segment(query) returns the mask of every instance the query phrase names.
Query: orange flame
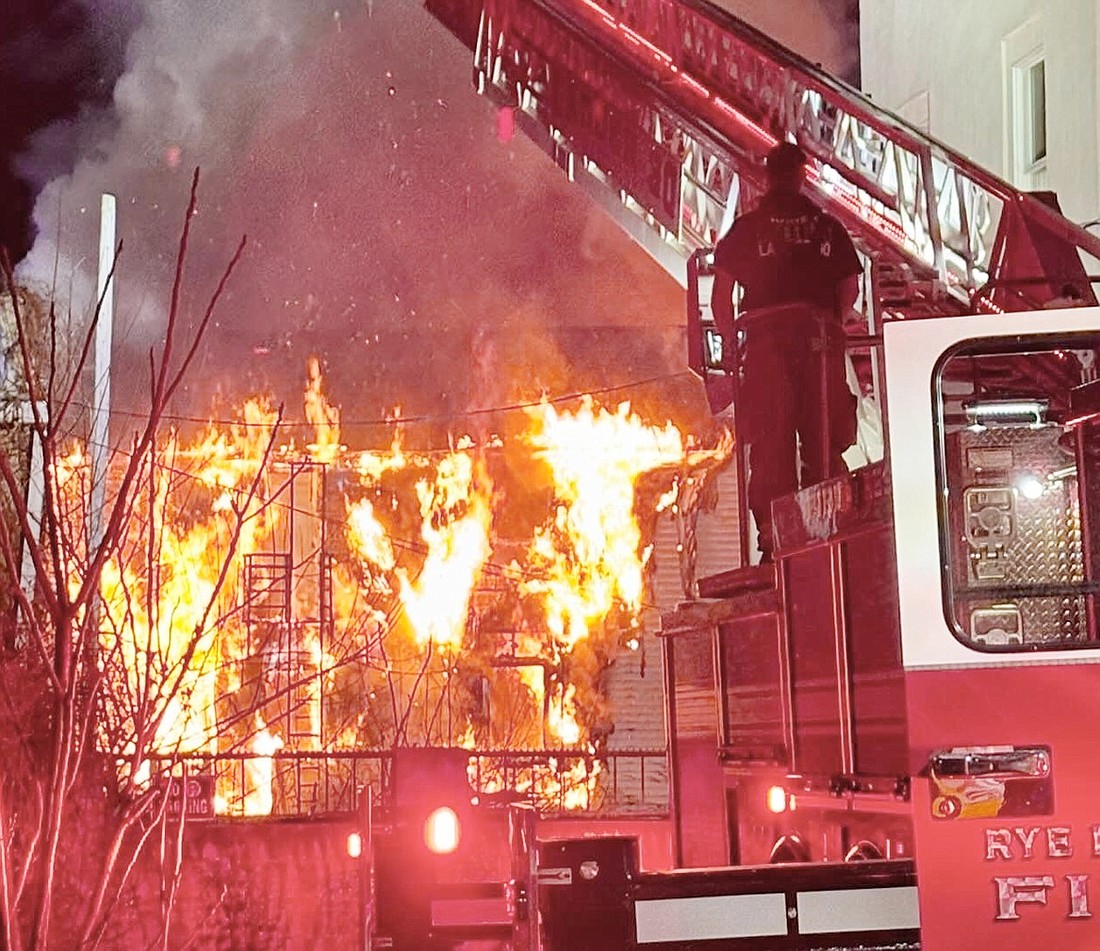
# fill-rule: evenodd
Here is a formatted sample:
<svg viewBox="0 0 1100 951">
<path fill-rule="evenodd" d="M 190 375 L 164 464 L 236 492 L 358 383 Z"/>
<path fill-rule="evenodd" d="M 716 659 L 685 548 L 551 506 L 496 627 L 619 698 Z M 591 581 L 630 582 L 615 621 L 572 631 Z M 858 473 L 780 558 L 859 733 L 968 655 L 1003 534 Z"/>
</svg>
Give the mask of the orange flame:
<svg viewBox="0 0 1100 951">
<path fill-rule="evenodd" d="M 262 718 L 258 718 L 258 730 L 249 745 L 249 751 L 257 755 L 250 759 L 244 761 L 245 779 L 245 789 L 240 805 L 240 814 L 247 816 L 263 816 L 272 814 L 274 802 L 274 754 L 284 746 L 282 739 L 268 731 L 267 727 Z"/>
<path fill-rule="evenodd" d="M 364 498 L 348 505 L 348 538 L 353 550 L 357 552 L 362 559 L 384 572 L 392 571 L 396 565 L 396 558 L 388 532 L 377 517 L 373 505 L 369 499 Z"/>
<path fill-rule="evenodd" d="M 157 448 L 118 555 L 104 569 L 101 648 L 120 678 L 119 692 L 160 698 L 154 750 L 211 751 L 244 748 L 260 755 L 231 796 L 220 779 L 219 794 L 229 810 L 261 815 L 273 807 L 271 756 L 279 746 L 349 745 L 370 730 L 424 729 L 420 742 L 444 741 L 475 747 L 488 736 L 478 696 L 459 697 L 454 721 L 441 725 L 442 696 L 467 688 L 460 671 L 486 676 L 505 651 L 500 635 L 470 629 L 483 604 L 505 603 L 513 653 L 504 659 L 528 694 L 514 708 L 539 719 L 538 728 L 521 731 L 523 742 L 591 752 L 588 730 L 597 676 L 561 679 L 579 668 L 577 642 L 594 635 L 605 649 L 617 627 L 635 624 L 644 600 L 647 553 L 636 511 L 639 478 L 655 468 L 691 466 L 693 457 L 676 427 L 648 425 L 623 404 L 609 411 L 586 399 L 574 412 L 543 405 L 530 411 L 531 430 L 507 449 L 528 451 L 544 481 L 530 497 L 554 499 L 548 514 L 508 522 L 512 537 L 496 539 L 516 477 L 493 439 L 479 449 L 463 438 L 444 453 L 409 452 L 397 427 L 389 450 L 348 453 L 340 443 L 340 413 L 323 394 L 319 361 L 310 360 L 304 412 L 317 431 L 306 460 L 282 448 L 275 473 L 253 486 L 278 417 L 263 399 L 245 404 L 239 425 L 211 429 L 189 446 L 176 435 Z M 347 544 L 353 563 L 310 577 L 301 565 L 321 543 L 320 467 L 337 467 L 359 478 L 358 498 L 345 499 Z M 586 755 L 563 769 L 531 768 L 525 786 L 570 807 L 587 805 L 599 776 L 599 764 Z M 362 661 L 355 717 L 322 735 L 322 688 L 333 683 L 341 667 L 380 648 L 390 653 Z M 246 561 L 251 555 L 270 555 L 267 571 L 286 562 L 286 582 L 276 573 L 259 599 L 245 589 Z M 285 618 L 318 618 L 326 584 L 334 585 L 334 643 L 319 641 L 318 626 Z M 58 485 L 86 484 L 86 463 L 78 449 L 55 468 Z M 283 661 L 303 681 L 292 688 L 275 685 L 272 671 Z M 425 717 L 405 716 L 384 706 L 399 695 Z M 284 729 L 291 695 L 304 706 L 293 730 Z M 288 541 L 290 521 L 310 539 Z M 238 726 L 247 721 L 258 731 L 243 737 Z M 286 502 L 288 486 L 301 493 Z"/>
<path fill-rule="evenodd" d="M 595 409 L 591 399 L 586 397 L 577 413 L 561 413 L 546 403 L 531 411 L 540 429 L 526 437 L 536 455 L 549 465 L 558 502 L 551 519 L 536 532 L 528 556 L 536 576 L 523 583 L 522 591 L 541 597 L 549 630 L 555 641 L 568 651 L 619 605 L 635 613 L 641 606 L 644 590 L 645 553 L 635 510 L 635 485 L 639 476 L 651 469 L 684 461 L 685 449 L 680 432 L 670 423 L 663 427 L 648 426 L 622 402 L 614 413 Z"/>
<path fill-rule="evenodd" d="M 422 518 L 421 537 L 428 548 L 420 574 L 412 580 L 402 568 L 397 571 L 406 613 L 413 626 L 417 643 L 422 646 L 430 642 L 451 649 L 460 648 L 465 629 L 471 594 L 481 571 L 491 552 L 490 535 L 492 521 L 487 476 L 467 453 L 455 453 L 440 461 L 434 482 L 423 479 L 417 482 L 416 491 Z"/>
<path fill-rule="evenodd" d="M 344 448 L 340 443 L 340 410 L 331 404 L 323 393 L 319 359 L 314 355 L 308 362 L 308 379 L 304 397 L 306 420 L 314 426 L 316 434 L 315 441 L 307 446 L 313 458 L 318 462 L 333 463 Z"/>
</svg>

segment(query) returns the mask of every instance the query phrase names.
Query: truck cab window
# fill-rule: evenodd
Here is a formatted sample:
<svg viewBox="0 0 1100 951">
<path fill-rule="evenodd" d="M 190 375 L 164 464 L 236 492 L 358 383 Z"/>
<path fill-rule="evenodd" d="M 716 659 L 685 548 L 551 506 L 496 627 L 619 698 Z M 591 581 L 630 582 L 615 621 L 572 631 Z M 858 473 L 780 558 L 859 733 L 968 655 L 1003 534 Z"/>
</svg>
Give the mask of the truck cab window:
<svg viewBox="0 0 1100 951">
<path fill-rule="evenodd" d="M 944 603 L 947 618 L 957 637 L 974 649 L 993 652 L 1054 650 L 1097 645 L 1098 562 L 1100 558 L 1100 385 L 1096 373 L 1100 335 L 1074 335 L 1052 342 L 1049 337 L 967 342 L 951 350 L 940 360 L 933 384 L 937 432 L 937 468 Z"/>
</svg>

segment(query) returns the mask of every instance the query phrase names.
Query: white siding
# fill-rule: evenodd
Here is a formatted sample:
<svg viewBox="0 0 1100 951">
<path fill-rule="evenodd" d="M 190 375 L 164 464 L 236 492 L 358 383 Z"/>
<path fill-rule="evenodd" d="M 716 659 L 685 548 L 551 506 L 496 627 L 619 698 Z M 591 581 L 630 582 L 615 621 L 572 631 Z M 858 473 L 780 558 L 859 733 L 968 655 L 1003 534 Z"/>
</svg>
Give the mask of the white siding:
<svg viewBox="0 0 1100 951">
<path fill-rule="evenodd" d="M 655 531 L 651 583 L 651 603 L 644 613 L 643 650 L 621 652 L 608 673 L 608 694 L 615 723 L 608 745 L 612 750 L 664 748 L 666 740 L 662 658 L 660 644 L 656 634 L 660 627 L 660 614 L 669 611 L 686 598 L 682 585 L 677 529 L 673 518 L 666 513 L 658 518 Z M 731 465 L 715 477 L 714 508 L 700 512 L 697 527 L 698 556 L 696 578 L 738 568 L 738 514 L 736 469 Z M 644 804 L 637 764 L 620 764 L 618 783 L 621 797 L 652 809 L 667 806 L 667 773 L 652 763 L 646 765 Z M 712 704 L 714 699 L 707 694 L 707 702 Z"/>
<path fill-rule="evenodd" d="M 1046 63 L 1048 159 L 1045 185 L 1057 192 L 1066 216 L 1081 222 L 1100 217 L 1100 178 L 1097 143 L 1100 126 L 1097 65 L 1098 37 L 1098 0 L 865 0 L 861 4 L 860 40 L 862 83 L 879 105 L 900 112 L 925 92 L 929 96 L 931 133 L 946 144 L 1003 177 L 1012 179 L 1009 110 L 1005 87 L 1005 67 L 1017 51 L 1020 29 L 1034 19 Z"/>
<path fill-rule="evenodd" d="M 696 579 L 726 572 L 740 567 L 740 540 L 739 530 L 740 508 L 738 499 L 736 467 L 732 462 L 714 477 L 717 486 L 714 509 L 700 513 L 697 528 L 697 554 Z M 749 539 L 750 550 L 755 546 L 755 537 Z"/>
</svg>

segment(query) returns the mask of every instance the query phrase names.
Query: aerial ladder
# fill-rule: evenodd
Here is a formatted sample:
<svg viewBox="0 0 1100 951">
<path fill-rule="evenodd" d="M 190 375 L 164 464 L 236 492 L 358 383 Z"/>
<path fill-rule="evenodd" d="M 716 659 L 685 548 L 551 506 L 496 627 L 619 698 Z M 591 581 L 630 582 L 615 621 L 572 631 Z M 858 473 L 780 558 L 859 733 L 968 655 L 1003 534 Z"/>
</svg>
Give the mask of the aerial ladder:
<svg viewBox="0 0 1100 951">
<path fill-rule="evenodd" d="M 762 187 L 763 157 L 778 140 L 796 141 L 812 158 L 810 198 L 841 218 L 872 265 L 875 292 L 867 303 L 877 320 L 1004 310 L 1030 310 L 1067 295 L 1094 301 L 1081 256 L 1100 258 L 1100 239 L 1062 217 L 1043 196 L 1020 191 L 871 102 L 864 95 L 733 16 L 701 0 L 425 0 L 428 9 L 473 51 L 474 81 L 479 91 L 510 112 L 518 126 L 549 153 L 570 178 L 592 195 L 684 286 L 693 253 L 712 247 L 739 204 L 750 206 Z"/>
<path fill-rule="evenodd" d="M 473 51 L 473 77 L 477 90 L 499 105 L 504 125 L 514 124 L 545 150 L 562 169 L 687 290 L 687 364 L 703 380 L 711 410 L 719 413 L 731 404 L 736 379 L 722 364 L 722 342 L 711 320 L 708 292 L 710 251 L 741 209 L 753 207 L 763 188 L 763 158 L 776 141 L 795 141 L 811 156 L 808 196 L 844 222 L 867 263 L 861 308 L 867 320 L 862 372 L 877 399 L 881 367 L 872 347 L 890 320 L 1041 309 L 1066 300 L 1078 306 L 1097 302 L 1089 275 L 1100 272 L 1100 238 L 1062 216 L 1052 193 L 1024 193 L 876 104 L 860 92 L 723 10 L 702 0 L 426 0 L 427 9 Z"/>
<path fill-rule="evenodd" d="M 1008 413 L 1014 394 L 1045 386 L 1059 394 L 1057 412 L 1077 445 L 1080 509 L 1096 454 L 1089 441 L 1100 410 L 1097 388 L 1079 386 L 1081 361 L 1095 360 L 1095 341 L 1072 360 L 1065 355 L 1091 324 L 1100 239 L 1061 215 L 1054 195 L 1021 191 L 914 127 L 745 23 L 702 0 L 425 0 L 427 9 L 472 51 L 475 88 L 498 105 L 501 129 L 519 128 L 687 290 L 687 360 L 703 382 L 712 411 L 725 414 L 737 388 L 706 301 L 712 248 L 740 211 L 752 207 L 764 188 L 764 156 L 779 141 L 794 141 L 809 155 L 806 195 L 846 226 L 865 262 L 862 301 L 867 333 L 852 340 L 879 406 L 891 326 L 959 316 L 984 335 L 1001 319 L 1018 337 L 1045 312 L 1086 309 L 1066 320 L 1065 348 L 1020 355 L 985 354 L 948 363 L 988 404 Z M 865 919 L 859 947 L 916 947 L 917 927 L 907 897 L 912 889 L 911 816 L 926 804 L 929 774 L 941 785 L 931 807 L 937 821 L 968 814 L 953 793 L 980 785 L 1027 789 L 1014 799 L 1043 815 L 1053 815 L 1051 747 L 959 747 L 932 755 L 932 774 L 909 768 L 899 614 L 890 467 L 881 463 L 802 493 L 787 509 L 792 549 L 773 566 L 750 566 L 743 527 L 740 566 L 697 583 L 702 603 L 663 617 L 669 644 L 680 629 L 714 627 L 720 756 L 775 760 L 777 777 L 797 780 L 800 807 L 884 813 L 887 850 L 855 834 L 839 859 L 885 859 L 880 871 L 823 873 L 806 888 L 823 888 L 831 901 L 866 909 L 877 904 L 839 893 L 863 889 L 885 901 L 884 925 Z M 594 948 L 611 906 L 622 912 L 622 947 L 848 947 L 854 936 L 800 931 L 800 880 L 766 873 L 640 873 L 627 844 L 549 846 L 532 875 L 545 916 L 592 921 Z M 774 664 L 779 693 L 773 753 L 744 752 L 723 693 L 725 634 L 738 652 L 778 641 Z M 965 513 L 945 513 L 974 544 L 954 560 L 996 568 L 1006 548 L 989 533 L 1017 531 L 1016 513 L 1002 492 L 967 489 Z M 1059 876 L 1034 875 L 1025 864 L 977 884 L 996 899 L 998 935 L 1031 935 L 1001 927 L 1043 903 Z M 799 677 L 814 642 L 835 645 L 812 661 L 834 669 L 833 719 L 811 724 L 837 746 L 835 766 L 798 731 L 818 701 Z M 699 919 L 725 895 L 775 894 L 778 921 L 766 940 L 729 909 L 706 926 Z M 580 916 L 576 904 L 593 871 L 617 869 L 608 891 Z M 987 836 L 986 860 L 1017 861 L 1001 831 L 957 826 Z M 1066 875 L 1071 919 L 1090 917 L 1080 875 Z M 796 836 L 776 841 L 773 861 L 806 860 Z M 953 947 L 944 923 L 920 925 L 929 947 Z M 898 749 L 867 767 L 862 753 L 888 734 Z M 1055 857 L 1070 856 L 1069 827 L 1047 831 Z M 997 637 L 1014 638 L 1013 621 L 982 608 Z M 696 806 L 677 783 L 674 748 L 672 803 L 683 814 Z M 1089 555 L 1084 590 L 1094 634 L 1096 598 Z M 879 580 L 861 590 L 851 580 L 857 568 L 879 568 Z M 951 873 L 942 886 L 958 895 L 972 886 Z M 785 811 L 796 799 L 789 783 L 774 789 Z M 666 912 L 685 924 L 680 938 L 659 919 Z M 674 654 L 668 648 L 665 689 L 674 691 Z M 944 897 L 922 888 L 921 911 Z M 575 932 L 549 947 L 582 947 Z M 678 855 L 685 832 L 682 816 L 676 819 Z M 944 854 L 963 847 L 943 834 Z M 922 409 L 907 411 L 906 426 L 915 426 Z M 973 456 L 993 460 L 996 453 L 979 446 Z M 935 554 L 925 574 L 944 568 Z M 920 335 L 897 333 L 913 347 Z M 972 409 L 955 400 L 955 416 Z"/>
</svg>

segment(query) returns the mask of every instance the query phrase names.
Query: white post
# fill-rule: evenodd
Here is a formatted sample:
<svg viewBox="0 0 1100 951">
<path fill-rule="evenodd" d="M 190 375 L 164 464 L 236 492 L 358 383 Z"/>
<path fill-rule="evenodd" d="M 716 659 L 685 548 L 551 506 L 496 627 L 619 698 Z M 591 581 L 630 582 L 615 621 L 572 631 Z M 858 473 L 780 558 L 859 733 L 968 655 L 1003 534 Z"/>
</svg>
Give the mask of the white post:
<svg viewBox="0 0 1100 951">
<path fill-rule="evenodd" d="M 110 367 L 112 344 L 114 281 L 110 274 L 115 261 L 116 200 L 114 195 L 103 193 L 101 201 L 101 211 L 97 290 L 97 301 L 101 301 L 95 335 L 94 366 L 95 371 L 90 444 L 92 485 L 88 525 L 89 557 L 102 542 L 103 532 L 102 515 L 105 503 L 107 467 L 109 453 Z"/>
<path fill-rule="evenodd" d="M 37 543 L 40 537 L 42 513 L 44 502 L 44 454 L 42 441 L 38 430 L 35 426 L 35 419 L 30 400 L 23 402 L 20 422 L 28 426 L 31 432 L 31 450 L 28 475 L 27 508 L 28 523 L 34 538 L 23 538 L 20 577 L 20 585 L 27 597 L 33 599 L 36 581 L 36 571 L 31 552 L 32 544 Z M 48 404 L 41 401 L 38 405 L 40 418 L 45 422 L 48 417 Z"/>
</svg>

